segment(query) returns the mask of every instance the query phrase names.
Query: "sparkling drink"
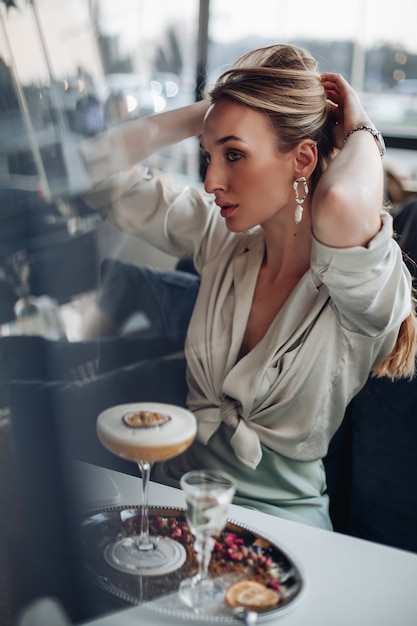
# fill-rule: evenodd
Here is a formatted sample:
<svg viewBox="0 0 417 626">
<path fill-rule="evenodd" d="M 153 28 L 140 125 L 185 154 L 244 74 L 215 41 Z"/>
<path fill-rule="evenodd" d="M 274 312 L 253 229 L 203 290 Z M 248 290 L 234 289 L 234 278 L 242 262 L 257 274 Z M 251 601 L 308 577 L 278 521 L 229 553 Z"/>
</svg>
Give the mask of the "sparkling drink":
<svg viewBox="0 0 417 626">
<path fill-rule="evenodd" d="M 190 497 L 187 501 L 187 522 L 193 534 L 211 536 L 218 534 L 226 526 L 228 507 L 230 503 L 230 499 L 227 493 L 212 497 L 208 495 L 203 490 L 200 494 L 197 492 L 195 497 Z"/>
<path fill-rule="evenodd" d="M 221 532 L 227 521 L 228 507 L 232 500 L 235 490 L 234 481 L 224 472 L 213 470 L 195 470 L 187 473 L 182 477 L 180 483 L 184 493 L 187 505 L 186 517 L 191 530 L 195 537 L 194 545 L 197 555 L 198 570 L 196 575 L 181 582 L 179 589 L 179 596 L 182 602 L 198 613 L 214 607 L 223 601 L 224 589 L 220 583 L 208 577 L 208 569 L 212 551 L 215 544 L 214 536 Z"/>
</svg>

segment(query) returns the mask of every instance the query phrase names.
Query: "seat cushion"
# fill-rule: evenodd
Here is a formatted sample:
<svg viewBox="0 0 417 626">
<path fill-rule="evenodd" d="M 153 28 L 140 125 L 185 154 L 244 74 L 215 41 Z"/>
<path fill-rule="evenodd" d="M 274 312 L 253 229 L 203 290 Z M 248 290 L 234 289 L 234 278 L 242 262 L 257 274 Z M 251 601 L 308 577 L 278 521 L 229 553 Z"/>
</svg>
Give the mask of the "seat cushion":
<svg viewBox="0 0 417 626">
<path fill-rule="evenodd" d="M 351 406 L 352 434 L 352 480 L 349 517 L 349 530 L 351 534 L 370 540 L 396 547 L 417 552 L 417 378 L 411 381 L 404 380 L 393 382 L 387 379 L 370 379 L 364 388 L 353 400 Z"/>
</svg>

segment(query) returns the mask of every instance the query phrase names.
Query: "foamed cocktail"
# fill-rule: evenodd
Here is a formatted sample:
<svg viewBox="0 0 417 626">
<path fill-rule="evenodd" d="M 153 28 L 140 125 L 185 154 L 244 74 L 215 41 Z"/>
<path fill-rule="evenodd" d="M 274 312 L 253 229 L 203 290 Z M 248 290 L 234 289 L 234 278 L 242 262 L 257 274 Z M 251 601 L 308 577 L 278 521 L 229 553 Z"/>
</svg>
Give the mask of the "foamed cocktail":
<svg viewBox="0 0 417 626">
<path fill-rule="evenodd" d="M 195 416 L 189 411 L 174 405 L 158 403 L 132 403 L 112 407 L 102 412 L 97 418 L 97 435 L 102 444 L 114 454 L 137 463 L 142 474 L 142 509 L 140 534 L 121 539 L 106 548 L 104 555 L 108 563 L 123 572 L 150 576 L 165 574 L 180 567 L 186 559 L 185 548 L 176 541 L 166 537 L 149 536 L 148 486 L 152 464 L 170 459 L 184 452 L 191 444 L 195 438 L 197 429 Z"/>
<path fill-rule="evenodd" d="M 153 463 L 163 461 L 177 456 L 187 449 L 194 439 L 196 434 L 196 421 L 194 415 L 181 407 L 149 403 L 142 405 L 137 404 L 129 405 L 121 405 L 103 412 L 99 417 L 97 423 L 97 434 L 102 444 L 113 453 L 119 456 L 132 461 Z"/>
</svg>

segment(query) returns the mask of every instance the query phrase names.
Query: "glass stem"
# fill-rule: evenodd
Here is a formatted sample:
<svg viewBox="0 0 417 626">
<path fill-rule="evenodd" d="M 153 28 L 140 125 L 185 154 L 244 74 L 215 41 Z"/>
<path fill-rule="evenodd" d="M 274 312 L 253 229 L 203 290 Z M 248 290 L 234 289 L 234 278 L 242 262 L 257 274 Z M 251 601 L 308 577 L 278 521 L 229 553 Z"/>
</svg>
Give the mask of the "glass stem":
<svg viewBox="0 0 417 626">
<path fill-rule="evenodd" d="M 195 547 L 198 566 L 198 570 L 194 580 L 198 581 L 208 579 L 208 570 L 212 552 L 215 544 L 215 540 L 210 536 L 203 536 L 196 538 Z"/>
<path fill-rule="evenodd" d="M 149 516 L 148 493 L 149 480 L 150 478 L 151 464 L 147 462 L 138 462 L 142 477 L 142 504 L 141 525 L 141 529 L 138 541 L 138 548 L 142 551 L 148 551 L 154 549 L 154 546 L 150 539 L 149 532 Z"/>
</svg>

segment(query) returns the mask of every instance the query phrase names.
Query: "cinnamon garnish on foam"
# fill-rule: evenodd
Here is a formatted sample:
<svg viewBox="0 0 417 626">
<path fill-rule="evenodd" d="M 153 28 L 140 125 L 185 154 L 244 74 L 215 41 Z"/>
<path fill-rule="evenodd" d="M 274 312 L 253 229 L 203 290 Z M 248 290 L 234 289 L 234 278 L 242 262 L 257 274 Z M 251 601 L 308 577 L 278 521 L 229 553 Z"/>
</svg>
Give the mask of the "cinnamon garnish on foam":
<svg viewBox="0 0 417 626">
<path fill-rule="evenodd" d="M 122 419 L 126 426 L 133 428 L 148 428 L 157 426 L 161 426 L 171 420 L 171 416 L 157 412 L 154 412 L 143 410 L 139 411 L 134 411 L 127 413 L 123 415 Z"/>
</svg>

